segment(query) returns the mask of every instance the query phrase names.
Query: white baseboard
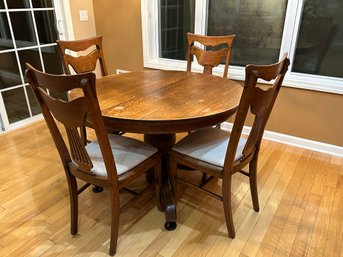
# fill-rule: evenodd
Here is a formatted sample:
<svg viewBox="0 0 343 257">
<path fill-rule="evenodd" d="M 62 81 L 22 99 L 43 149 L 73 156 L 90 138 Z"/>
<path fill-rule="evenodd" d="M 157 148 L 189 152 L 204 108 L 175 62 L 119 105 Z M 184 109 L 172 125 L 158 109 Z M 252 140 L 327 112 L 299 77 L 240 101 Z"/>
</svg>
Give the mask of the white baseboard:
<svg viewBox="0 0 343 257">
<path fill-rule="evenodd" d="M 116 74 L 129 73 L 130 71 L 120 69 L 116 69 Z"/>
<path fill-rule="evenodd" d="M 343 147 L 324 143 L 316 141 L 305 139 L 284 134 L 274 132 L 265 130 L 267 131 L 264 132 L 263 138 L 269 140 L 282 143 L 285 144 L 299 147 L 329 154 L 341 157 L 343 157 Z M 233 127 L 233 123 L 225 122 L 220 126 L 224 130 L 231 131 L 232 127 Z M 243 134 L 248 134 L 251 128 L 252 127 L 244 126 L 243 130 Z"/>
</svg>

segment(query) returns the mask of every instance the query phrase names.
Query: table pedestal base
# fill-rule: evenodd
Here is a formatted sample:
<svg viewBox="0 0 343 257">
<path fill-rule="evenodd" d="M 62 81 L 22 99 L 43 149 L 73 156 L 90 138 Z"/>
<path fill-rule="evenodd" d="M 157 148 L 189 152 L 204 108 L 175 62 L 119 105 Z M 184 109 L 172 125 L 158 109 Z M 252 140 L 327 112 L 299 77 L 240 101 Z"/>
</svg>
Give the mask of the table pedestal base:
<svg viewBox="0 0 343 257">
<path fill-rule="evenodd" d="M 165 213 L 165 220 L 166 218 L 165 228 L 168 230 L 174 230 L 176 227 L 176 207 L 174 197 L 172 194 L 171 190 L 168 176 L 169 172 L 169 159 L 168 152 L 173 146 L 175 144 L 176 138 L 175 134 L 144 134 L 144 141 L 154 146 L 159 149 L 162 155 L 162 173 L 161 184 L 162 186 L 161 191 L 162 193 L 160 197 L 160 202 L 163 209 Z"/>
</svg>

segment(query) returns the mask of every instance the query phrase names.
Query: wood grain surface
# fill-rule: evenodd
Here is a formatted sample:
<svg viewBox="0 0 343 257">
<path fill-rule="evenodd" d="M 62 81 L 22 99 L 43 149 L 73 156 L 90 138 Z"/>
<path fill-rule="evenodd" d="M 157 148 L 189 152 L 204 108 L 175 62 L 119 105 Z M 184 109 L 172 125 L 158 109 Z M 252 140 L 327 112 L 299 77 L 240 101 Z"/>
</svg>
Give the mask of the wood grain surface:
<svg viewBox="0 0 343 257">
<path fill-rule="evenodd" d="M 103 77 L 97 80 L 97 92 L 100 105 L 106 124 L 114 129 L 132 132 L 147 133 L 171 133 L 188 131 L 199 128 L 212 125 L 225 121 L 235 112 L 239 102 L 242 91 L 242 87 L 237 82 L 214 76 L 188 72 L 168 71 L 143 71 Z"/>
<path fill-rule="evenodd" d="M 269 141 L 263 139 L 259 167 L 259 191 L 261 211 L 256 214 L 251 208 L 251 199 L 248 180 L 243 176 L 233 176 L 233 215 L 237 231 L 237 238 L 233 240 L 228 238 L 224 218 L 222 203 L 187 187 L 180 191 L 178 205 L 178 227 L 172 232 L 163 230 L 164 215 L 156 208 L 153 190 L 125 206 L 120 216 L 119 241 L 116 257 L 123 256 L 137 257 L 154 256 L 162 257 L 199 256 L 215 257 L 220 256 L 312 256 L 343 256 L 343 224 L 342 220 L 343 200 L 343 158 Z M 30 126 L 0 135 L 0 180 L 0 256 L 76 256 L 108 256 L 110 225 L 110 206 L 107 201 L 110 193 L 106 188 L 101 194 L 94 194 L 91 189 L 85 191 L 80 197 L 80 229 L 78 234 L 74 236 L 70 235 L 69 197 L 67 184 L 61 163 L 45 122 L 41 121 Z M 217 180 L 213 180 L 208 186 L 219 193 L 221 189 Z M 120 196 L 122 202 L 126 202 L 133 196 L 123 191 Z M 144 187 L 147 182 L 143 177 L 133 190 Z M 140 134 L 133 135 L 142 139 Z M 185 135 L 178 134 L 178 139 Z M 93 137 L 90 129 L 88 134 Z"/>
</svg>

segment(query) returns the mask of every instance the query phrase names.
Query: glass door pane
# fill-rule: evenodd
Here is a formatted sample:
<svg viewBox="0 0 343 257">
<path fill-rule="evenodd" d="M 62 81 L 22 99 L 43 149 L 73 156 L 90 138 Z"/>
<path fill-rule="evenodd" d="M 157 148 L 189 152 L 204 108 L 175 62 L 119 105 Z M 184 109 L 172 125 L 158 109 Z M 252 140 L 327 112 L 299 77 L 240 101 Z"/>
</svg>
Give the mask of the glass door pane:
<svg viewBox="0 0 343 257">
<path fill-rule="evenodd" d="M 37 48 L 33 48 L 31 49 L 18 51 L 18 55 L 21 69 L 22 74 L 25 75 L 26 66 L 24 65 L 27 63 L 31 64 L 34 67 L 39 70 L 42 70 L 41 59 L 40 60 L 39 49 Z M 24 75 L 24 81 L 27 82 L 27 79 Z"/>
<path fill-rule="evenodd" d="M 34 12 L 37 29 L 40 43 L 43 44 L 55 43 L 58 38 L 58 34 L 57 29 L 55 25 L 56 23 L 54 13 L 54 11 L 50 11 L 46 10 L 47 11 L 36 11 Z"/>
<path fill-rule="evenodd" d="M 43 60 L 43 64 L 46 72 L 54 74 L 62 74 L 64 73 L 63 69 L 61 65 L 62 61 L 61 57 L 56 45 L 53 46 L 43 47 L 42 46 L 41 51 Z"/>
<path fill-rule="evenodd" d="M 34 29 L 32 15 L 30 11 L 20 11 L 16 12 L 11 12 L 10 15 L 10 19 L 12 26 L 13 31 L 15 40 L 17 47 L 24 47 L 37 45 L 37 38 Z"/>
<path fill-rule="evenodd" d="M 7 5 L 9 9 L 26 8 L 30 8 L 29 0 L 7 0 Z"/>
<path fill-rule="evenodd" d="M 7 88 L 8 88 L 19 85 L 22 83 L 20 74 L 15 53 L 13 50 L 12 52 L 10 52 L 0 53 L 0 90 Z"/>
<path fill-rule="evenodd" d="M 25 119 L 30 117 L 30 115 L 27 105 L 25 93 L 23 87 L 20 87 L 2 92 L 2 95 L 7 113 L 9 122 L 12 123 Z"/>
<path fill-rule="evenodd" d="M 9 49 L 13 49 L 14 47 L 11 34 L 7 16 L 5 12 L 0 12 L 0 51 L 2 50 Z"/>
<path fill-rule="evenodd" d="M 33 9 L 34 8 L 44 8 L 53 7 L 53 3 L 52 0 L 32 0 Z"/>
</svg>

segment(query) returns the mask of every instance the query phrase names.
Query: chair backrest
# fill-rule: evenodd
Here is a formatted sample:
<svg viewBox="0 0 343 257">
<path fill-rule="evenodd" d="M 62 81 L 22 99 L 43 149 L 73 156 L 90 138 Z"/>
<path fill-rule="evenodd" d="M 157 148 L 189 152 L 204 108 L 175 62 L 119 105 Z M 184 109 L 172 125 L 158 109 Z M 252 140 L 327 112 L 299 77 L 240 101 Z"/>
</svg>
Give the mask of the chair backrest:
<svg viewBox="0 0 343 257">
<path fill-rule="evenodd" d="M 213 68 L 221 64 L 223 59 L 225 59 L 225 64 L 223 76 L 225 78 L 227 78 L 228 71 L 229 61 L 231 50 L 235 35 L 220 36 L 206 36 L 189 33 L 187 33 L 188 42 L 187 57 L 187 71 L 191 71 L 192 56 L 195 55 L 197 59 L 198 63 L 204 67 L 203 74 L 212 74 Z M 199 43 L 206 47 L 222 47 L 218 50 L 204 50 L 193 44 L 196 42 Z"/>
<path fill-rule="evenodd" d="M 88 38 L 80 40 L 68 41 L 57 40 L 56 42 L 60 51 L 62 57 L 64 69 L 66 74 L 71 74 L 70 65 L 77 74 L 82 73 L 94 71 L 96 68 L 97 61 L 99 60 L 102 76 L 108 75 L 103 51 L 102 42 L 102 36 L 96 36 L 94 37 Z M 77 53 L 87 50 L 92 47 L 94 48 L 92 51 L 85 55 L 81 55 L 76 57 L 66 53 L 66 49 Z"/>
<path fill-rule="evenodd" d="M 85 126 L 86 120 L 91 123 L 96 135 L 104 161 L 107 172 L 107 178 L 97 178 L 99 179 L 108 180 L 112 183 L 116 183 L 117 179 L 117 174 L 114 159 L 104 125 L 95 89 L 95 74 L 91 72 L 74 75 L 54 75 L 41 72 L 37 70 L 27 63 L 26 75 L 30 85 L 41 107 L 43 115 L 50 131 L 66 172 L 68 172 L 72 169 L 76 176 L 85 177 L 90 181 L 96 177 L 92 172 L 93 164 L 86 150 L 80 135 L 80 129 Z M 50 96 L 53 95 L 60 95 L 76 88 L 81 89 L 83 93 L 81 97 L 71 100 L 66 101 Z M 61 135 L 61 126 L 57 125 L 56 121 L 62 123 L 67 135 L 67 139 Z M 55 94 L 49 94 L 46 92 L 55 92 Z M 69 148 L 66 146 L 69 142 Z"/>
<path fill-rule="evenodd" d="M 244 87 L 242 95 L 236 115 L 226 155 L 225 166 L 238 164 L 243 161 L 252 158 L 256 152 L 258 153 L 264 130 L 282 83 L 290 62 L 286 53 L 279 62 L 269 65 L 247 65 L 245 69 L 246 73 Z M 234 160 L 237 148 L 241 135 L 243 127 L 249 111 L 253 116 L 253 123 L 242 153 L 243 157 L 234 164 Z M 266 81 L 270 81 L 274 80 L 272 84 L 260 85 L 257 82 L 258 79 L 262 79 Z"/>
</svg>

